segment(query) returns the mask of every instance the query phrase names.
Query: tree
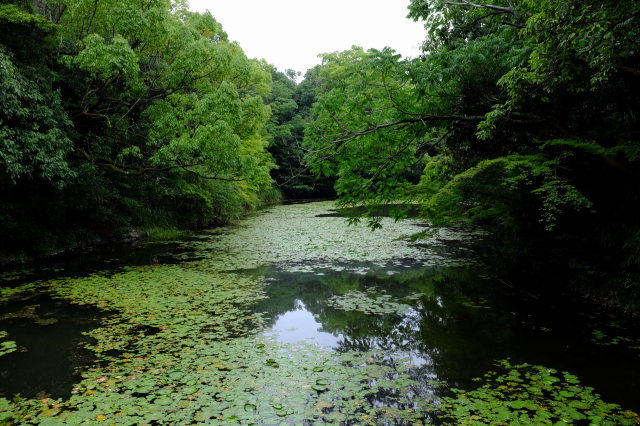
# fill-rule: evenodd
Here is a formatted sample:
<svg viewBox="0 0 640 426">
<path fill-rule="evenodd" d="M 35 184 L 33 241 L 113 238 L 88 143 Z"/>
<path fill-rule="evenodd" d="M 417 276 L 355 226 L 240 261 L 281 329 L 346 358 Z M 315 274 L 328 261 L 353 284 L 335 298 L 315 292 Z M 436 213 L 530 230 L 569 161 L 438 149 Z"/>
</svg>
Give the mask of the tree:
<svg viewBox="0 0 640 426">
<path fill-rule="evenodd" d="M 3 90 L 0 133 L 3 147 L 0 157 L 3 198 L 10 200 L 0 213 L 0 221 L 7 249 L 43 252 L 119 238 L 135 228 L 166 227 L 196 227 L 229 221 L 274 195 L 270 173 L 274 163 L 266 149 L 269 138 L 266 128 L 271 112 L 263 101 L 270 93 L 272 83 L 268 64 L 247 58 L 239 46 L 229 41 L 220 24 L 209 14 L 189 13 L 184 3 L 165 0 L 123 2 L 110 0 L 90 1 L 70 0 L 63 3 L 38 1 L 33 4 L 0 6 L 0 17 L 7 25 L 0 41 L 0 58 Z M 48 202 L 57 213 L 50 218 L 42 215 L 37 207 Z"/>
<path fill-rule="evenodd" d="M 325 56 L 320 73 L 322 83 L 313 116 L 315 120 L 305 140 L 313 149 L 309 159 L 318 171 L 337 176 L 337 189 L 343 203 L 371 205 L 403 199 L 420 203 L 426 216 L 440 225 L 462 222 L 483 224 L 512 242 L 512 254 L 539 248 L 560 263 L 573 256 L 573 264 L 589 264 L 591 258 L 625 259 L 615 263 L 638 262 L 640 226 L 633 211 L 640 192 L 635 171 L 638 165 L 638 37 L 639 6 L 638 2 L 576 1 L 473 2 L 469 1 L 412 0 L 409 16 L 424 19 L 428 35 L 422 58 L 404 61 L 390 49 L 364 51 L 360 49 Z"/>
<path fill-rule="evenodd" d="M 61 184 L 73 175 L 65 156 L 72 150 L 72 144 L 67 134 L 70 122 L 62 107 L 59 93 L 50 90 L 50 73 L 43 58 L 49 53 L 50 38 L 55 28 L 45 19 L 24 12 L 14 5 L 0 6 L 0 22 L 8 31 L 3 33 L 0 43 L 0 179 L 15 185 L 21 179 L 41 178 L 46 181 Z M 9 48 L 15 47 L 19 44 L 31 50 L 36 55 L 27 55 L 20 51 L 16 56 Z"/>
<path fill-rule="evenodd" d="M 332 180 L 316 176 L 309 171 L 304 160 L 306 149 L 303 145 L 304 133 L 310 122 L 310 109 L 315 100 L 315 90 L 317 83 L 315 79 L 316 69 L 309 70 L 300 84 L 296 84 L 295 79 L 298 75 L 293 70 L 287 70 L 284 74 L 272 67 L 273 90 L 267 101 L 272 110 L 272 116 L 267 128 L 272 140 L 269 150 L 278 166 L 272 170 L 272 175 L 278 186 L 285 196 L 295 198 L 310 198 L 316 196 L 333 196 Z"/>
</svg>

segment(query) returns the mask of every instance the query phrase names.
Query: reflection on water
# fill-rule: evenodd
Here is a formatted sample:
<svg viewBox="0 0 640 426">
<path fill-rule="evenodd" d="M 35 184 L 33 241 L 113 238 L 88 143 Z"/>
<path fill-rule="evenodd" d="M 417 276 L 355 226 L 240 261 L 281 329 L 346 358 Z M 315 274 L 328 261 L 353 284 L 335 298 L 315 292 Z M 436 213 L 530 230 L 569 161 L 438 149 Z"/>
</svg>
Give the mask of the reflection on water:
<svg viewBox="0 0 640 426">
<path fill-rule="evenodd" d="M 305 341 L 310 343 L 314 343 L 321 346 L 333 349 L 337 348 L 339 341 L 339 336 L 323 331 L 322 325 L 306 307 L 302 301 L 296 299 L 295 303 L 295 310 L 289 311 L 279 315 L 275 322 L 264 335 L 276 337 L 278 341 L 285 343 L 296 343 Z"/>
<path fill-rule="evenodd" d="M 592 386 L 606 399 L 636 410 L 640 403 L 640 351 L 613 345 L 600 345 L 593 339 L 594 321 L 559 299 L 554 299 L 555 306 L 518 292 L 493 279 L 478 266 L 428 267 L 403 262 L 406 268 L 396 268 L 391 276 L 388 271 L 365 264 L 359 265 L 361 270 L 370 270 L 366 275 L 326 269 L 319 273 L 290 272 L 275 268 L 262 268 L 251 273 L 266 276 L 269 282 L 266 290 L 269 297 L 256 307 L 256 311 L 265 313 L 267 320 L 266 334 L 286 343 L 311 342 L 341 352 L 379 350 L 409 358 L 415 367 L 413 373 L 426 386 L 420 393 L 439 392 L 428 384 L 436 380 L 458 388 L 472 388 L 477 386 L 472 379 L 492 369 L 496 360 L 508 358 L 517 363 L 524 362 L 543 365 L 577 374 L 585 385 Z M 406 304 L 407 308 L 402 313 L 372 314 L 333 307 L 328 301 L 333 295 L 364 294 L 389 294 L 387 299 Z"/>
</svg>

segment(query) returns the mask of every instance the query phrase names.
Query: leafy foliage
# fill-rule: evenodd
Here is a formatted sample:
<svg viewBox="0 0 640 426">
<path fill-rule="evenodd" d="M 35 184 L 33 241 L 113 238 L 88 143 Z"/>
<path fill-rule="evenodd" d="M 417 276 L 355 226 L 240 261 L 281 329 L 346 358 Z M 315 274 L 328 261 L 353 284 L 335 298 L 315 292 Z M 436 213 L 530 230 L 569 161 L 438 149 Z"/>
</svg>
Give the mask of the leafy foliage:
<svg viewBox="0 0 640 426">
<path fill-rule="evenodd" d="M 509 210 L 518 207 L 520 200 L 514 199 L 526 188 L 532 188 L 529 193 L 538 196 L 537 204 L 541 213 L 540 221 L 544 223 L 547 230 L 552 230 L 557 222 L 559 215 L 571 208 L 577 211 L 591 207 L 592 203 L 581 194 L 576 188 L 554 174 L 555 169 L 558 165 L 558 160 L 547 160 L 543 155 L 525 156 L 512 155 L 491 160 L 485 160 L 453 178 L 430 199 L 425 206 L 430 217 L 437 223 L 447 224 L 465 217 L 472 223 L 495 223 L 512 227 L 516 224 L 506 222 L 516 215 Z"/>
<path fill-rule="evenodd" d="M 0 171 L 2 179 L 14 184 L 22 178 L 40 178 L 46 181 L 55 181 L 62 182 L 74 176 L 67 161 L 67 156 L 72 149 L 72 143 L 67 134 L 70 123 L 62 107 L 58 93 L 47 93 L 42 91 L 42 85 L 30 79 L 17 67 L 13 63 L 10 54 L 0 47 L 0 124 L 0 140 L 2 145 L 0 151 Z"/>
<path fill-rule="evenodd" d="M 310 109 L 315 100 L 315 93 L 318 82 L 315 77 L 318 67 L 308 70 L 303 81 L 299 84 L 295 83 L 296 74 L 289 69 L 286 74 L 272 68 L 273 89 L 268 101 L 272 111 L 272 116 L 267 128 L 272 140 L 269 151 L 273 156 L 277 166 L 272 172 L 275 181 L 286 196 L 294 198 L 326 197 L 334 194 L 332 188 L 333 180 L 321 177 L 310 173 L 304 159 L 306 148 L 303 144 L 304 132 L 310 123 Z"/>
<path fill-rule="evenodd" d="M 432 0 L 413 0 L 410 7 L 410 17 L 424 20 L 427 33 L 423 57 L 407 61 L 389 49 L 365 51 L 356 47 L 347 51 L 325 55 L 319 74 L 319 93 L 305 141 L 310 148 L 308 159 L 317 171 L 337 178 L 336 189 L 344 205 L 373 205 L 401 200 L 421 202 L 425 215 L 440 225 L 464 222 L 490 227 L 503 241 L 512 258 L 537 252 L 541 261 L 589 265 L 615 276 L 624 267 L 627 281 L 637 281 L 637 220 L 634 206 L 640 195 L 636 173 L 640 136 L 638 132 L 638 2 L 564 1 L 479 2 Z M 637 295 L 636 285 L 626 288 Z"/>
<path fill-rule="evenodd" d="M 269 68 L 265 63 L 248 59 L 238 45 L 229 41 L 220 24 L 209 14 L 191 13 L 181 4 L 161 0 L 149 2 L 71 1 L 62 5 L 43 2 L 33 11 L 28 6 L 2 5 L 0 19 L 8 24 L 0 40 L 1 103 L 0 132 L 2 147 L 0 159 L 3 198 L 11 201 L 0 211 L 0 224 L 5 239 L 2 252 L 40 254 L 124 237 L 133 229 L 158 228 L 190 228 L 226 222 L 275 197 L 269 170 L 275 167 L 267 148 L 269 138 L 266 127 L 271 113 L 264 101 L 272 89 Z M 55 220 L 41 216 L 35 207 L 54 199 Z"/>
</svg>

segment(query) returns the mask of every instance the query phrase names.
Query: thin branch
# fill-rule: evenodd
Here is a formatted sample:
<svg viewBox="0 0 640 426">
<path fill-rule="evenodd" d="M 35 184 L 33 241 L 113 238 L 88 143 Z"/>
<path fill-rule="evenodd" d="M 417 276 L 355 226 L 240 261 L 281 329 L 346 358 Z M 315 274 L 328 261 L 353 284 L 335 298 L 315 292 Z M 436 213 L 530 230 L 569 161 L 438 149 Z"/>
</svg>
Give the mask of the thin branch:
<svg viewBox="0 0 640 426">
<path fill-rule="evenodd" d="M 196 171 L 189 168 L 195 165 L 187 164 L 182 164 L 176 159 L 177 166 L 184 170 L 201 178 L 209 180 L 214 180 L 230 182 L 240 182 L 246 180 L 242 178 L 225 178 L 217 176 L 210 176 L 204 175 Z"/>
<path fill-rule="evenodd" d="M 201 162 L 185 164 L 180 162 L 179 160 L 172 160 L 177 164 L 160 167 L 148 167 L 121 165 L 109 159 L 95 157 L 82 148 L 77 149 L 87 161 L 88 160 L 91 164 L 108 169 L 121 174 L 132 176 L 137 176 L 152 172 L 161 172 L 176 169 L 181 169 L 207 180 L 216 180 L 234 182 L 242 181 L 245 179 L 237 178 L 227 178 L 216 176 L 210 176 L 204 175 L 189 168 L 192 167 L 200 166 L 204 163 Z"/>
<path fill-rule="evenodd" d="M 463 0 L 459 2 L 449 1 L 445 1 L 445 5 L 461 7 L 467 7 L 472 8 L 492 10 L 498 12 L 498 14 L 509 14 L 513 15 L 516 20 L 520 22 L 519 24 L 508 23 L 508 24 L 519 28 L 523 28 L 523 19 L 522 15 L 518 12 L 516 8 L 512 6 L 507 7 L 494 5 L 490 4 L 480 4 L 471 2 L 469 1 Z"/>
<path fill-rule="evenodd" d="M 517 11 L 512 7 L 507 7 L 494 5 L 484 4 L 479 4 L 463 0 L 462 2 L 445 1 L 445 5 L 455 6 L 468 7 L 493 10 L 504 13 L 517 14 Z"/>
<path fill-rule="evenodd" d="M 413 124 L 420 123 L 425 124 L 430 121 L 456 121 L 475 122 L 485 120 L 487 116 L 481 115 L 475 115 L 471 116 L 461 115 L 446 115 L 422 114 L 417 117 L 412 114 L 406 113 L 412 117 L 386 123 L 372 126 L 366 129 L 357 131 L 348 129 L 341 124 L 337 117 L 330 113 L 330 115 L 335 124 L 343 133 L 321 138 L 328 143 L 326 146 L 314 150 L 301 148 L 309 155 L 313 156 L 321 160 L 328 160 L 335 157 L 341 150 L 346 145 L 359 137 L 374 133 L 380 130 L 389 128 L 402 129 Z M 502 118 L 506 121 L 516 124 L 533 124 L 545 121 L 543 118 L 533 114 L 514 112 L 508 116 Z M 304 172 L 309 170 L 310 166 L 308 164 L 301 167 L 286 180 L 282 183 L 276 185 L 283 186 L 300 176 Z M 419 155 L 419 159 L 445 140 L 451 133 L 447 132 Z M 383 168 L 405 151 L 412 144 L 415 138 L 388 159 L 382 168 Z M 332 152 L 321 155 L 323 152 L 332 151 Z M 423 143 L 420 147 L 427 144 Z"/>
<path fill-rule="evenodd" d="M 400 147 L 401 148 L 392 155 L 387 157 L 384 163 L 378 166 L 376 171 L 372 177 L 368 181 L 368 186 L 371 187 L 380 174 L 391 165 L 396 163 L 398 158 L 402 154 L 415 142 L 415 138 L 408 140 L 410 141 Z"/>
<path fill-rule="evenodd" d="M 525 26 L 523 24 L 519 24 L 513 23 L 506 21 L 501 21 L 501 24 L 514 27 L 514 28 L 523 29 Z"/>
<path fill-rule="evenodd" d="M 423 114 L 418 117 L 412 118 L 407 118 L 387 123 L 377 125 L 361 131 L 350 131 L 352 137 L 356 137 L 370 134 L 382 129 L 402 125 L 430 121 L 480 121 L 485 119 L 485 116 L 475 116 L 453 115 L 439 115 Z"/>
<path fill-rule="evenodd" d="M 473 20 L 470 25 L 472 26 L 485 19 L 493 16 L 497 16 L 506 13 L 506 12 L 499 11 L 495 11 L 479 17 Z"/>
</svg>

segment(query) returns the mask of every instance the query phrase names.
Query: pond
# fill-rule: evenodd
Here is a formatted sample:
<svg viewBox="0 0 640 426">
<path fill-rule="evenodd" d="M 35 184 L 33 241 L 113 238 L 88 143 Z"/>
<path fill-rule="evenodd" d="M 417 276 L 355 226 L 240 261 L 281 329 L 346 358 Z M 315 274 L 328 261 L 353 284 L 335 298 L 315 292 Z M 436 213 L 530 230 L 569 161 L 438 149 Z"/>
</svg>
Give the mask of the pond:
<svg viewBox="0 0 640 426">
<path fill-rule="evenodd" d="M 485 236 L 462 229 L 435 229 L 413 220 L 382 219 L 383 228 L 372 232 L 365 225 L 349 226 L 330 201 L 277 206 L 258 213 L 235 226 L 206 232 L 183 241 L 132 249 L 123 260 L 54 267 L 45 272 L 7 273 L 0 308 L 0 344 L 6 354 L 0 356 L 0 422 L 54 424 L 93 421 L 122 424 L 165 423 L 309 424 L 314 423 L 366 424 L 479 423 L 557 423 L 637 424 L 640 405 L 640 339 L 635 324 L 611 318 L 562 295 L 530 294 L 515 283 L 506 283 L 474 254 L 473 242 Z"/>
</svg>

